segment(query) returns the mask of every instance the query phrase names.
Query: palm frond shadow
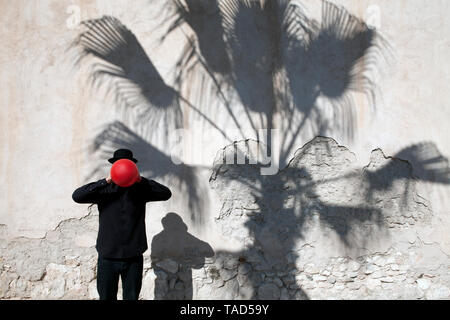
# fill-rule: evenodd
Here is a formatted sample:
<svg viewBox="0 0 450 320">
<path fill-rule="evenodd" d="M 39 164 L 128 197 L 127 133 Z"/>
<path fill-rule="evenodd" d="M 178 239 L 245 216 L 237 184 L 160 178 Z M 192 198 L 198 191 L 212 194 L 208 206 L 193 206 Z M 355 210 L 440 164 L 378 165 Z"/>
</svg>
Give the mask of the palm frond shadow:
<svg viewBox="0 0 450 320">
<path fill-rule="evenodd" d="M 442 155 L 435 144 L 431 142 L 424 142 L 415 144 L 405 148 L 398 152 L 394 157 L 407 160 L 412 164 L 414 173 L 420 180 L 443 184 L 450 184 L 450 168 L 448 158 Z"/>
<path fill-rule="evenodd" d="M 182 127 L 182 114 L 178 92 L 165 83 L 163 79 L 134 34 L 116 18 L 107 16 L 97 19 L 83 21 L 82 25 L 87 29 L 81 33 L 74 44 L 83 50 L 74 64 L 79 64 L 92 56 L 96 58 L 91 64 L 90 76 L 92 87 L 98 89 L 102 86 L 106 87 L 106 93 L 114 95 L 114 103 L 121 111 L 121 116 L 131 127 L 143 129 L 141 134 L 149 137 L 153 134 L 163 131 L 161 137 L 167 137 L 170 130 Z"/>
<path fill-rule="evenodd" d="M 354 99 L 354 94 L 361 93 L 365 95 L 372 110 L 376 111 L 376 99 L 380 94 L 376 80 L 389 64 L 392 57 L 391 47 L 378 31 L 370 28 L 361 20 L 350 14 L 345 8 L 337 6 L 327 1 L 322 1 L 322 18 L 321 22 L 309 19 L 298 6 L 291 6 L 286 19 L 287 29 L 283 47 L 284 54 L 283 58 L 289 86 L 288 96 L 292 106 L 283 113 L 287 116 L 291 116 L 296 110 L 303 118 L 298 122 L 289 121 L 287 127 L 292 133 L 290 140 L 286 139 L 282 144 L 282 156 L 281 163 L 286 163 L 288 155 L 293 151 L 295 139 L 305 127 L 308 121 L 312 132 L 316 135 L 323 135 L 329 131 L 339 132 L 349 139 L 353 138 L 356 125 L 355 120 L 358 109 Z M 318 98 L 322 98 L 325 108 L 318 108 Z M 331 117 L 323 114 L 327 110 L 331 113 Z"/>
<path fill-rule="evenodd" d="M 403 188 L 402 196 L 403 200 L 403 207 L 406 209 L 415 195 L 411 194 L 412 190 L 412 185 L 418 181 L 442 184 L 450 184 L 450 169 L 448 159 L 441 154 L 434 143 L 428 142 L 424 142 L 409 146 L 399 151 L 392 157 L 386 157 L 383 152 L 383 157 L 390 160 L 388 163 L 375 171 L 367 170 L 364 173 L 369 185 L 369 191 L 367 194 L 367 200 L 371 200 L 377 192 L 381 191 L 392 190 L 395 183 L 402 182 Z M 377 151 L 382 153 L 381 149 Z"/>
<path fill-rule="evenodd" d="M 230 60 L 226 54 L 226 45 L 223 38 L 224 34 L 224 30 L 222 24 L 222 20 L 219 7 L 218 2 L 214 1 L 204 1 L 188 0 L 184 3 L 179 0 L 173 0 L 172 2 L 175 8 L 175 11 L 169 20 L 171 23 L 166 33 L 170 33 L 186 22 L 194 31 L 197 37 L 193 39 L 196 43 L 208 68 L 214 73 L 225 75 L 231 72 Z M 191 52 L 187 53 L 187 61 L 195 53 Z M 161 40 L 163 42 L 164 36 Z"/>
<path fill-rule="evenodd" d="M 282 143 L 280 163 L 285 164 L 289 155 L 294 149 L 296 139 L 307 123 L 316 135 L 335 128 L 351 139 L 354 133 L 356 108 L 353 93 L 363 93 L 373 108 L 376 104 L 376 98 L 379 93 L 375 80 L 391 57 L 389 45 L 377 31 L 368 27 L 364 22 L 350 14 L 343 8 L 322 0 L 322 19 L 320 23 L 307 17 L 302 7 L 290 0 L 264 1 L 222 0 L 218 1 L 186 1 L 187 6 L 175 0 L 175 9 L 168 32 L 180 27 L 185 22 L 195 34 L 188 37 L 186 47 L 175 69 L 179 84 L 190 83 L 190 87 L 201 87 L 202 94 L 193 103 L 201 108 L 210 109 L 218 106 L 201 102 L 214 100 L 206 97 L 220 97 L 225 108 L 224 112 L 230 116 L 238 128 L 242 122 L 236 115 L 243 112 L 254 130 L 262 126 L 269 129 L 274 127 L 274 115 L 278 112 L 287 123 L 282 130 L 290 133 L 290 139 L 286 137 Z M 332 113 L 332 119 L 325 119 L 322 110 L 317 109 L 317 100 L 321 96 L 327 100 Z M 242 106 L 229 107 L 235 93 L 239 98 Z M 254 119 L 254 113 L 260 114 L 259 126 Z M 221 44 L 212 46 L 214 36 Z M 217 60 L 222 63 L 223 68 L 219 68 Z M 214 60 L 210 53 L 213 49 Z"/>
</svg>

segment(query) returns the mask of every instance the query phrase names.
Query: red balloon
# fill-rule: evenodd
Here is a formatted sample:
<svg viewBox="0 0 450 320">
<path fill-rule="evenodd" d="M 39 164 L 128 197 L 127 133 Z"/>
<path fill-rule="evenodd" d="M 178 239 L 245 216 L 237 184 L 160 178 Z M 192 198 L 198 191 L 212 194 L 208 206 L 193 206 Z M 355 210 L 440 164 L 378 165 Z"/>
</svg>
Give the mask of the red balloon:
<svg viewBox="0 0 450 320">
<path fill-rule="evenodd" d="M 132 185 L 137 181 L 139 177 L 139 173 L 138 169 L 136 165 L 133 161 L 126 159 L 117 160 L 112 166 L 110 173 L 112 181 L 116 184 L 122 187 L 128 187 Z"/>
</svg>

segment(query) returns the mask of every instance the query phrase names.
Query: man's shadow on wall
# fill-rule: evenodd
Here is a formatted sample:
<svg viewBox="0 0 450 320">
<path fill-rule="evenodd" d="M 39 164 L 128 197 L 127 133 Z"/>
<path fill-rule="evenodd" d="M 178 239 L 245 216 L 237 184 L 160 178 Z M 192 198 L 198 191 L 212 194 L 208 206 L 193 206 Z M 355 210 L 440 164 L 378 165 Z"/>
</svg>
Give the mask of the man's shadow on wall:
<svg viewBox="0 0 450 320">
<path fill-rule="evenodd" d="M 152 266 L 156 276 L 155 283 L 155 300 L 191 300 L 193 296 L 192 269 L 199 269 L 203 267 L 205 263 L 205 258 L 214 256 L 214 251 L 210 245 L 187 232 L 188 228 L 179 215 L 173 212 L 169 212 L 161 221 L 163 226 L 163 230 L 152 238 L 151 249 Z"/>
</svg>

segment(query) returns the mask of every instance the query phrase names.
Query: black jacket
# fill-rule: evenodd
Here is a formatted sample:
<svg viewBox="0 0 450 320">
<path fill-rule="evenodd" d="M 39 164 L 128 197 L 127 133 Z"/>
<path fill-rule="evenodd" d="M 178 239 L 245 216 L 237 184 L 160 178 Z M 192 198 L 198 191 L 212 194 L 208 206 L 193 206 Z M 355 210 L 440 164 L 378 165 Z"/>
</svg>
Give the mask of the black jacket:
<svg viewBox="0 0 450 320">
<path fill-rule="evenodd" d="M 145 224 L 145 216 L 146 202 L 168 200 L 172 195 L 169 189 L 153 180 L 149 180 L 143 177 L 142 180 L 127 188 L 120 187 L 112 182 L 108 184 L 105 179 L 90 183 L 79 188 L 74 191 L 72 197 L 75 202 L 80 203 L 93 203 L 98 205 L 99 215 L 99 228 L 96 246 L 99 255 L 106 258 L 125 258 L 139 256 L 148 249 Z"/>
</svg>

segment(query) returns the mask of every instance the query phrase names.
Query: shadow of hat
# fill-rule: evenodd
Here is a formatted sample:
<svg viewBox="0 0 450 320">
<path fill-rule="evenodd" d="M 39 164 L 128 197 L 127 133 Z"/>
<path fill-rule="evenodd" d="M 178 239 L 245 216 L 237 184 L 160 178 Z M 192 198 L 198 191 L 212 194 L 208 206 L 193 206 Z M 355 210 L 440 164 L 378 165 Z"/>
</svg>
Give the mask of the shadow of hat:
<svg viewBox="0 0 450 320">
<path fill-rule="evenodd" d="M 182 218 L 177 214 L 173 212 L 168 212 L 165 217 L 162 218 L 161 222 L 165 230 L 166 229 L 176 230 L 183 231 L 187 231 L 188 229 L 187 225 L 183 222 Z"/>
</svg>

